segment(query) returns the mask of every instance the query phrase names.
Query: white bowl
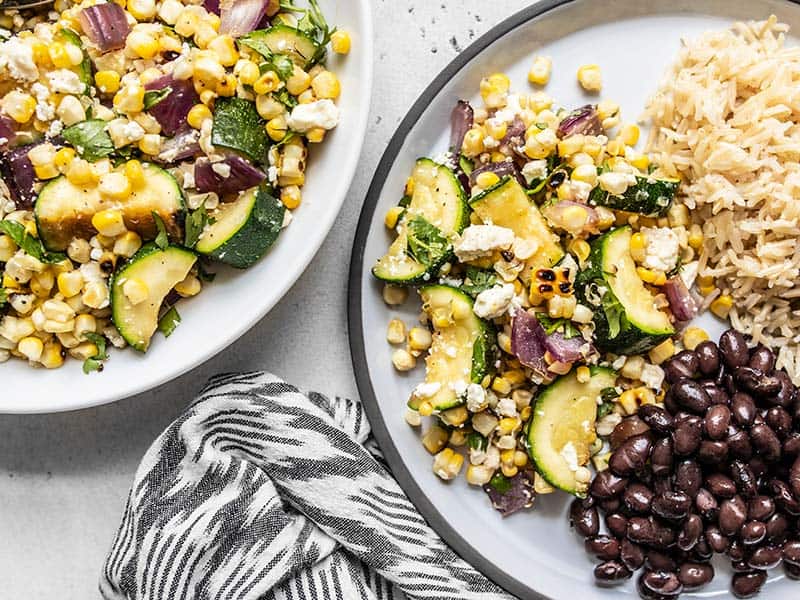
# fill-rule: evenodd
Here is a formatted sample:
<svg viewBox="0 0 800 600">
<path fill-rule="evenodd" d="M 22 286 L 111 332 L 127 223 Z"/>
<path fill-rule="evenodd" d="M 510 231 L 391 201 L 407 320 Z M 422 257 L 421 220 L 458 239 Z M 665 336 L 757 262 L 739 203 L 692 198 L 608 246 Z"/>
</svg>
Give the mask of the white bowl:
<svg viewBox="0 0 800 600">
<path fill-rule="evenodd" d="M 553 77 L 546 90 L 563 107 L 574 108 L 599 99 L 583 93 L 576 82 L 576 71 L 581 64 L 599 63 L 604 82 L 601 96 L 621 103 L 624 121 L 635 121 L 679 49 L 681 36 L 694 36 L 706 30 L 724 28 L 737 19 L 766 18 L 773 13 L 792 26 L 792 35 L 800 34 L 800 5 L 778 0 L 632 0 L 541 0 L 503 23 L 458 56 L 426 90 L 400 126 L 376 172 L 362 215 L 355 241 L 350 276 L 350 328 L 355 377 L 375 435 L 395 476 L 426 519 L 462 557 L 519 598 L 593 598 L 636 597 L 633 582 L 610 590 L 595 587 L 591 571 L 596 563 L 585 554 L 582 542 L 568 527 L 566 513 L 571 498 L 563 493 L 537 497 L 535 509 L 502 519 L 481 490 L 468 486 L 464 477 L 445 484 L 432 473 L 431 457 L 421 444 L 419 430 L 406 425 L 403 416 L 410 391 L 424 378 L 422 360 L 415 371 L 403 375 L 393 369 L 390 358 L 393 349 L 385 340 L 388 320 L 396 316 L 411 324 L 417 320 L 421 305 L 415 293 L 403 307 L 386 307 L 381 298 L 381 285 L 370 275 L 370 268 L 385 251 L 393 236 L 383 226 L 383 214 L 400 199 L 405 181 L 419 156 L 437 156 L 448 147 L 450 113 L 458 98 L 480 102 L 477 92 L 481 78 L 496 71 L 508 73 L 518 90 L 529 90 L 526 77 L 535 53 L 553 57 Z M 799 586 L 786 580 L 781 569 L 771 570 L 764 598 L 797 598 Z M 720 568 L 713 584 L 692 595 L 729 597 L 730 568 Z M 717 336 L 723 325 L 706 316 L 701 323 Z M 789 43 L 797 46 L 796 36 Z"/>
<path fill-rule="evenodd" d="M 352 35 L 352 51 L 346 58 L 330 53 L 329 65 L 341 78 L 342 95 L 338 102 L 343 116 L 339 126 L 323 143 L 312 148 L 303 204 L 294 214 L 294 219 L 267 257 L 246 272 L 214 267 L 218 275 L 196 298 L 178 304 L 182 322 L 168 340 L 158 334 L 147 354 L 141 355 L 129 349 L 110 351 L 111 357 L 102 373 L 84 375 L 79 361 L 69 359 L 60 370 L 32 369 L 20 361 L 12 360 L 1 366 L 4 393 L 0 395 L 0 413 L 42 413 L 75 410 L 118 400 L 147 390 L 171 380 L 214 356 L 249 330 L 281 299 L 310 263 L 331 228 L 344 201 L 357 166 L 366 130 L 371 97 L 373 58 L 373 34 L 370 0 L 319 0 L 328 22 Z"/>
</svg>

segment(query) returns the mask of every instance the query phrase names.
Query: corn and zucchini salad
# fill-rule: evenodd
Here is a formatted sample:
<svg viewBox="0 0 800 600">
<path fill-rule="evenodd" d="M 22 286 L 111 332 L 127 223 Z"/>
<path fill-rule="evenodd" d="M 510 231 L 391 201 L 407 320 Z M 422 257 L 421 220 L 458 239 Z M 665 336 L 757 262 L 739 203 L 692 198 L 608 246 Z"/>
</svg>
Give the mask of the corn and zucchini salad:
<svg viewBox="0 0 800 600">
<path fill-rule="evenodd" d="M 82 361 L 86 372 L 102 370 L 110 346 L 147 351 L 157 330 L 168 337 L 181 320 L 175 305 L 180 299 L 196 296 L 213 276 L 208 269 L 215 262 L 245 270 L 268 252 L 301 203 L 310 146 L 321 143 L 341 119 L 336 102 L 343 90 L 337 75 L 326 67 L 329 51 L 345 56 L 352 46 L 349 35 L 328 25 L 315 0 L 298 5 L 270 0 L 253 3 L 224 3 L 175 0 L 56 1 L 50 12 L 0 11 L 0 288 L 0 362 L 15 356 L 36 367 L 59 368 L 68 356 Z"/>
<path fill-rule="evenodd" d="M 713 279 L 698 274 L 698 253 L 704 242 L 701 228 L 691 224 L 687 207 L 676 198 L 680 181 L 664 177 L 648 155 L 636 149 L 642 133 L 635 123 L 624 122 L 618 104 L 604 99 L 571 111 L 559 108 L 544 90 L 554 68 L 549 57 L 533 57 L 527 92 L 512 92 L 510 79 L 503 73 L 490 74 L 480 82 L 480 106 L 460 100 L 452 113 L 452 147 L 439 157 L 419 159 L 405 185 L 401 201 L 386 213 L 384 223 L 394 241 L 373 268 L 373 275 L 384 282 L 383 299 L 389 307 L 404 305 L 415 289 L 421 300 L 419 323 L 392 318 L 385 333 L 395 370 L 406 373 L 425 362 L 425 378 L 413 391 L 403 412 L 409 425 L 421 428 L 421 441 L 432 457 L 433 472 L 445 481 L 464 473 L 469 484 L 482 487 L 503 515 L 531 505 L 535 495 L 561 490 L 584 497 L 595 470 L 605 469 L 608 437 L 625 416 L 635 415 L 641 405 L 662 403 L 665 374 L 661 365 L 684 349 L 693 349 L 709 337 L 702 329 L 682 326 L 704 307 L 703 296 L 714 313 L 724 318 L 731 299 L 718 296 Z M 603 77 L 597 65 L 586 65 L 577 74 L 578 81 L 588 92 L 600 92 Z"/>
</svg>

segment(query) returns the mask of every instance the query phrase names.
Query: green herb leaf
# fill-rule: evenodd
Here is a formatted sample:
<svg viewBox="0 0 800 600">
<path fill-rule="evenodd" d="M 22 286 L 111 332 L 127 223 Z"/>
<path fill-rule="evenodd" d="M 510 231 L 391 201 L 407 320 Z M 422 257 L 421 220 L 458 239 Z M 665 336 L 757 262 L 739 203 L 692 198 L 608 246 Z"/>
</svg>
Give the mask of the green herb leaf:
<svg viewBox="0 0 800 600">
<path fill-rule="evenodd" d="M 83 370 L 86 375 L 94 371 L 101 372 L 104 367 L 103 362 L 109 358 L 107 351 L 107 343 L 105 337 L 99 334 L 92 332 L 88 332 L 84 334 L 84 339 L 95 344 L 98 350 L 95 355 L 86 359 L 83 364 Z"/>
<path fill-rule="evenodd" d="M 536 316 L 545 331 L 546 335 L 551 335 L 556 332 L 559 332 L 563 334 L 565 339 L 570 339 L 581 335 L 579 329 L 573 324 L 571 320 L 562 318 L 556 319 L 551 318 L 543 313 L 537 313 Z"/>
<path fill-rule="evenodd" d="M 428 267 L 430 267 L 437 263 L 446 255 L 449 250 L 449 244 L 447 240 L 442 234 L 439 229 L 420 216 L 416 216 L 408 223 L 408 250 L 412 257 L 418 262 Z"/>
<path fill-rule="evenodd" d="M 475 298 L 482 292 L 493 287 L 497 281 L 495 274 L 491 271 L 479 269 L 468 265 L 466 272 L 465 280 L 461 287 L 462 291 Z"/>
<path fill-rule="evenodd" d="M 603 403 L 611 403 L 620 395 L 618 391 L 615 387 L 608 387 L 601 390 L 600 396 Z"/>
<path fill-rule="evenodd" d="M 260 65 L 260 71 L 263 74 L 269 71 L 274 71 L 282 81 L 286 81 L 293 75 L 294 64 L 291 58 L 282 54 L 274 54 L 276 55 L 266 56 L 267 61 Z"/>
<path fill-rule="evenodd" d="M 14 221 L 5 220 L 0 222 L 0 231 L 7 235 L 24 251 L 29 255 L 44 263 L 53 264 L 59 263 L 63 261 L 67 258 L 64 254 L 52 252 L 48 252 L 44 247 L 40 240 L 30 235 L 22 224 Z"/>
<path fill-rule="evenodd" d="M 165 224 L 160 216 L 156 211 L 152 211 L 152 213 L 156 226 L 158 230 L 158 233 L 155 239 L 155 243 L 159 248 L 163 250 L 167 248 L 169 244 L 169 239 Z"/>
<path fill-rule="evenodd" d="M 144 109 L 148 110 L 157 105 L 173 92 L 173 88 L 168 86 L 160 90 L 154 90 L 145 92 L 144 97 Z"/>
<path fill-rule="evenodd" d="M 602 298 L 601 306 L 606 317 L 609 327 L 609 339 L 615 339 L 620 333 L 625 312 L 623 307 L 619 301 L 609 289 Z"/>
<path fill-rule="evenodd" d="M 172 334 L 181 322 L 181 318 L 176 308 L 173 305 L 159 320 L 157 328 L 167 339 Z"/>
<path fill-rule="evenodd" d="M 501 473 L 497 472 L 492 478 L 489 483 L 489 485 L 501 494 L 505 494 L 512 488 L 512 484 L 510 479 L 506 477 Z"/>
<path fill-rule="evenodd" d="M 188 248 L 194 248 L 196 245 L 204 229 L 209 222 L 209 217 L 205 206 L 201 205 L 198 209 L 190 211 L 186 219 L 185 226 L 185 236 L 184 245 Z"/>
<path fill-rule="evenodd" d="M 488 444 L 488 439 L 476 432 L 473 432 L 467 435 L 467 444 L 470 449 L 483 451 L 487 448 Z"/>
<path fill-rule="evenodd" d="M 265 127 L 266 123 L 257 110 L 254 102 L 235 97 L 230 98 L 218 98 L 215 104 L 212 133 L 212 144 L 241 152 L 257 163 L 265 162 L 270 143 Z"/>
<path fill-rule="evenodd" d="M 278 91 L 273 93 L 273 98 L 277 100 L 286 106 L 290 111 L 298 105 L 298 101 L 295 97 L 290 94 L 286 88 L 283 88 Z"/>
<path fill-rule="evenodd" d="M 111 154 L 115 148 L 110 136 L 105 129 L 107 124 L 104 120 L 92 119 L 75 124 L 63 130 L 62 135 L 67 142 L 72 145 L 81 157 L 91 162 L 95 162 Z"/>
<path fill-rule="evenodd" d="M 0 307 L 4 306 L 7 302 L 8 294 L 7 295 L 7 290 L 4 288 L 0 288 Z"/>
<path fill-rule="evenodd" d="M 607 402 L 599 405 L 597 409 L 597 420 L 601 419 L 609 414 L 613 411 L 613 403 Z"/>
</svg>

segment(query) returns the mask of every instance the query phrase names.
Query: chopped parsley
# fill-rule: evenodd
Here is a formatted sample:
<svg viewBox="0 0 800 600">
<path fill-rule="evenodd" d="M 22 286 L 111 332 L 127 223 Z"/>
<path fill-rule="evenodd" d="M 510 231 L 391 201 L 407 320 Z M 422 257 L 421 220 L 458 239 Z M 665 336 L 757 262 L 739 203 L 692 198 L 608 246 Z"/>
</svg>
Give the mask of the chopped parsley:
<svg viewBox="0 0 800 600">
<path fill-rule="evenodd" d="M 0 231 L 7 235 L 26 253 L 44 263 L 53 264 L 59 263 L 67 259 L 66 255 L 47 251 L 39 239 L 31 236 L 22 224 L 14 221 L 5 220 L 0 222 Z"/>
<path fill-rule="evenodd" d="M 172 93 L 173 89 L 169 86 L 159 90 L 154 90 L 145 92 L 144 97 L 144 109 L 149 110 L 161 102 Z"/>
<path fill-rule="evenodd" d="M 501 473 L 497 472 L 492 478 L 488 484 L 499 493 L 504 494 L 508 493 L 512 487 L 512 483 L 510 479 L 506 477 Z"/>
<path fill-rule="evenodd" d="M 111 138 L 106 130 L 107 122 L 97 119 L 90 119 L 71 126 L 63 130 L 62 135 L 65 140 L 74 147 L 77 153 L 83 158 L 91 162 L 95 162 L 113 153 L 115 148 Z"/>
<path fill-rule="evenodd" d="M 480 269 L 472 266 L 468 266 L 466 272 L 465 280 L 461 287 L 464 292 L 473 297 L 477 297 L 480 293 L 491 288 L 498 282 L 494 272 Z"/>
<path fill-rule="evenodd" d="M 449 243 L 439 229 L 420 216 L 416 216 L 408 223 L 408 251 L 416 261 L 428 267 L 438 263 L 447 253 L 449 249 Z"/>
<path fill-rule="evenodd" d="M 169 244 L 169 239 L 165 225 L 160 215 L 156 211 L 152 211 L 152 215 L 154 219 L 158 232 L 158 233 L 154 241 L 159 248 L 163 250 L 167 248 Z"/>
<path fill-rule="evenodd" d="M 83 364 L 83 371 L 86 375 L 92 372 L 101 372 L 104 368 L 103 362 L 109 358 L 107 351 L 107 343 L 105 337 L 99 334 L 91 332 L 84 333 L 85 340 L 92 342 L 97 348 L 97 353 L 93 356 L 86 359 Z"/>
</svg>

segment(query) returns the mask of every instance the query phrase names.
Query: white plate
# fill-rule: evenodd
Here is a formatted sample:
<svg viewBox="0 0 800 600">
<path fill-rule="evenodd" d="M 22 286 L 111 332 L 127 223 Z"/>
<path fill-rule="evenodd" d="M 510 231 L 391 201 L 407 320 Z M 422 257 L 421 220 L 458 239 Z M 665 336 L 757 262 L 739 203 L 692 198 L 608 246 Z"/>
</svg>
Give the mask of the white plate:
<svg viewBox="0 0 800 600">
<path fill-rule="evenodd" d="M 389 362 L 392 349 L 385 341 L 386 323 L 396 315 L 413 324 L 420 310 L 416 296 L 398 310 L 389 309 L 381 300 L 381 285 L 370 276 L 370 268 L 385 251 L 391 238 L 382 222 L 386 210 L 397 203 L 416 157 L 436 155 L 446 149 L 449 132 L 449 113 L 459 97 L 479 101 L 476 93 L 481 77 L 498 70 L 509 74 L 517 89 L 528 89 L 526 75 L 535 52 L 553 57 L 553 78 L 546 90 L 563 106 L 573 108 L 597 99 L 582 93 L 576 82 L 576 69 L 583 63 L 600 63 L 604 82 L 602 96 L 621 103 L 624 120 L 635 120 L 679 49 L 680 36 L 694 36 L 706 30 L 724 28 L 736 19 L 763 19 L 774 13 L 800 33 L 800 7 L 789 2 L 762 0 L 676 0 L 672 1 L 620 0 L 601 2 L 594 0 L 554 1 L 539 2 L 497 27 L 458 57 L 429 87 L 401 125 L 379 167 L 361 217 L 351 267 L 350 328 L 355 373 L 375 434 L 397 478 L 429 522 L 462 556 L 503 587 L 524 599 L 541 594 L 553 598 L 606 598 L 635 594 L 632 584 L 609 590 L 594 587 L 591 573 L 595 563 L 588 558 L 578 537 L 570 531 L 565 517 L 570 498 L 564 494 L 538 497 L 535 508 L 504 520 L 490 506 L 484 493 L 467 485 L 463 477 L 446 485 L 431 472 L 431 457 L 420 443 L 419 432 L 404 423 L 405 402 L 414 386 L 423 378 L 422 366 L 407 375 L 398 374 Z M 770 598 L 797 596 L 800 586 L 785 581 L 781 570 L 774 570 L 766 590 Z M 722 568 L 712 585 L 697 595 L 729 597 L 729 571 Z M 723 326 L 710 320 L 703 322 L 718 335 Z"/>
<path fill-rule="evenodd" d="M 319 0 L 329 22 L 352 35 L 352 51 L 346 58 L 330 53 L 329 65 L 341 78 L 342 96 L 338 102 L 342 113 L 341 124 L 323 143 L 312 147 L 303 204 L 294 214 L 294 219 L 267 257 L 246 272 L 214 267 L 219 276 L 198 297 L 180 303 L 181 324 L 169 339 L 158 338 L 145 356 L 130 350 L 113 350 L 103 373 L 85 376 L 78 361 L 70 360 L 59 371 L 33 370 L 19 361 L 11 361 L 1 366 L 4 393 L 0 395 L 0 413 L 40 413 L 73 410 L 114 401 L 142 392 L 171 380 L 211 358 L 249 330 L 280 300 L 307 267 L 327 235 L 344 201 L 357 165 L 366 131 L 371 95 L 373 59 L 373 38 L 370 0 Z"/>
</svg>

